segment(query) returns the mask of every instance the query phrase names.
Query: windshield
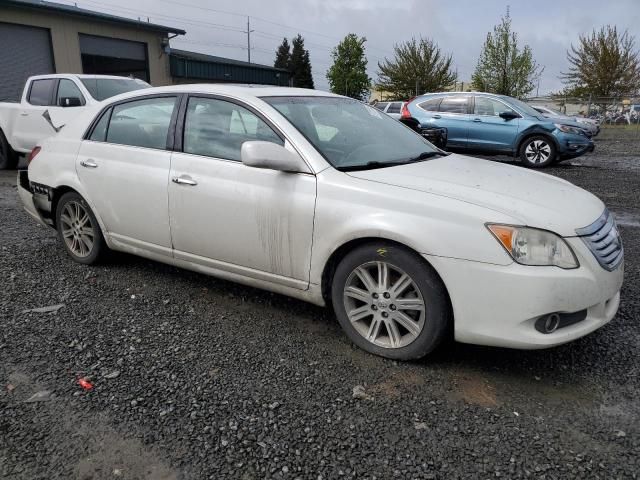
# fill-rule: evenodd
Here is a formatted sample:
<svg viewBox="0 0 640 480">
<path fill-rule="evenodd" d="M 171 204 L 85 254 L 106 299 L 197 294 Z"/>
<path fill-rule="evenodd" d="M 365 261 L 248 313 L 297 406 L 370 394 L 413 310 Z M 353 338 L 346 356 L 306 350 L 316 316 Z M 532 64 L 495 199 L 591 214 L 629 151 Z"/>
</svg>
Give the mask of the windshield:
<svg viewBox="0 0 640 480">
<path fill-rule="evenodd" d="M 332 166 L 339 169 L 349 170 L 373 168 L 424 160 L 432 156 L 440 155 L 440 151 L 417 134 L 396 120 L 370 106 L 355 100 L 337 97 L 267 97 L 262 99 L 275 108 L 284 116 L 310 141 Z"/>
<path fill-rule="evenodd" d="M 509 97 L 502 97 L 506 100 L 513 106 L 521 112 L 537 118 L 541 118 L 541 113 L 528 104 L 522 101 L 515 98 Z"/>
<path fill-rule="evenodd" d="M 138 79 L 128 78 L 81 78 L 81 81 L 94 99 L 98 101 L 102 101 L 108 98 L 124 93 L 151 87 L 148 83 Z"/>
</svg>

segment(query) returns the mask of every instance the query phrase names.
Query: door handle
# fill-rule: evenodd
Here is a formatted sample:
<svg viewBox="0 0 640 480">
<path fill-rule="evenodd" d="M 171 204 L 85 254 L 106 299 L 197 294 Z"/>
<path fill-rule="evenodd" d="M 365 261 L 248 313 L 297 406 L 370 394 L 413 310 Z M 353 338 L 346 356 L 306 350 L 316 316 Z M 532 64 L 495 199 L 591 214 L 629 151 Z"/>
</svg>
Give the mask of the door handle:
<svg viewBox="0 0 640 480">
<path fill-rule="evenodd" d="M 89 159 L 90 160 L 82 160 L 80 163 L 83 167 L 88 168 L 97 168 L 98 166 L 94 161 Z"/>
<path fill-rule="evenodd" d="M 20 115 L 23 116 L 27 116 L 30 114 L 27 112 L 21 112 Z"/>
<path fill-rule="evenodd" d="M 173 176 L 172 181 L 177 184 L 182 184 L 186 185 L 193 186 L 197 185 L 197 182 L 190 177 L 185 175 L 181 175 L 183 176 L 174 177 Z"/>
<path fill-rule="evenodd" d="M 433 118 L 436 119 L 440 119 L 441 117 L 441 115 L 433 115 L 432 119 Z"/>
<path fill-rule="evenodd" d="M 481 122 L 483 121 L 479 118 L 475 118 L 474 117 L 473 122 Z"/>
</svg>

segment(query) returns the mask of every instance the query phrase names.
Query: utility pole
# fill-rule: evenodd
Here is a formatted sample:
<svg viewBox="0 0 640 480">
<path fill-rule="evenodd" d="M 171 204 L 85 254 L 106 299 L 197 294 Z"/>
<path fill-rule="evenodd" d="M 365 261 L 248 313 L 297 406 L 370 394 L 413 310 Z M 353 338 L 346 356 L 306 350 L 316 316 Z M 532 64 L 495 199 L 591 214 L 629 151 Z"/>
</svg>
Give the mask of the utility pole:
<svg viewBox="0 0 640 480">
<path fill-rule="evenodd" d="M 250 18 L 251 17 L 247 16 L 247 32 L 246 30 L 247 38 L 247 47 L 248 59 L 248 63 L 251 63 L 251 50 L 250 37 L 250 33 L 254 31 L 250 29 Z"/>
</svg>

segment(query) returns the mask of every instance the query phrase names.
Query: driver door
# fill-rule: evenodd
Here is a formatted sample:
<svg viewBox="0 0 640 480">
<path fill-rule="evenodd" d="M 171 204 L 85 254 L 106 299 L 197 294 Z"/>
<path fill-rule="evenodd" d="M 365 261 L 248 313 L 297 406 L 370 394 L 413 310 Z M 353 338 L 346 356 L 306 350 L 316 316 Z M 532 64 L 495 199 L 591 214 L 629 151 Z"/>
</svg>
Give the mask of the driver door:
<svg viewBox="0 0 640 480">
<path fill-rule="evenodd" d="M 316 180 L 315 175 L 283 172 L 249 167 L 241 162 L 240 153 L 242 142 L 254 140 L 269 141 L 290 147 L 276 131 L 253 109 L 240 103 L 219 97 L 190 96 L 184 116 L 181 151 L 172 153 L 169 190 L 169 209 L 174 258 L 249 277 L 279 283 L 293 288 L 308 289 L 314 214 L 316 195 Z"/>
</svg>

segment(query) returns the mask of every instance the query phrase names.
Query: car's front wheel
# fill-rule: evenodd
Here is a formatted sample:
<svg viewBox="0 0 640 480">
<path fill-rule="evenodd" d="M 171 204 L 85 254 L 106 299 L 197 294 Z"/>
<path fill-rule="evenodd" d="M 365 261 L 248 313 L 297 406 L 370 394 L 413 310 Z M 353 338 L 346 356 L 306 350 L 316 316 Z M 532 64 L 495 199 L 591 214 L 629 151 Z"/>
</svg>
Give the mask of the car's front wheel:
<svg viewBox="0 0 640 480">
<path fill-rule="evenodd" d="M 537 135 L 525 140 L 521 146 L 520 151 L 520 158 L 524 165 L 533 168 L 543 168 L 553 163 L 556 159 L 556 149 L 554 143 L 545 136 Z"/>
<path fill-rule="evenodd" d="M 77 262 L 85 264 L 93 264 L 98 262 L 108 248 L 96 218 L 86 201 L 77 192 L 68 192 L 61 197 L 56 207 L 56 225 L 59 238 L 68 254 Z"/>
<path fill-rule="evenodd" d="M 424 356 L 436 348 L 445 337 L 450 317 L 447 293 L 439 277 L 425 261 L 415 253 L 394 244 L 382 243 L 371 243 L 359 247 L 345 256 L 336 269 L 332 285 L 332 303 L 339 322 L 351 340 L 357 345 L 367 351 L 384 357 L 401 360 L 417 359 Z"/>
</svg>

